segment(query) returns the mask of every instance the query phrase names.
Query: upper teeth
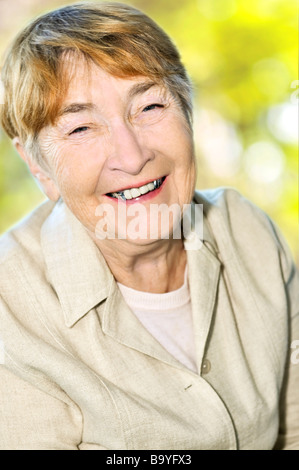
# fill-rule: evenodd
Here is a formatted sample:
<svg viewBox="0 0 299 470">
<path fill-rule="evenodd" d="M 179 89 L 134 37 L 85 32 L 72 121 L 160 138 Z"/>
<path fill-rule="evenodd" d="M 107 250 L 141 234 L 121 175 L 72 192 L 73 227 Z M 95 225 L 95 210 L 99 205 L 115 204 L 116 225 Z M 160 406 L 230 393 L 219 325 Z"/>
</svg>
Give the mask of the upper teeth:
<svg viewBox="0 0 299 470">
<path fill-rule="evenodd" d="M 162 178 L 160 178 L 138 188 L 135 188 L 127 189 L 123 191 L 115 192 L 112 193 L 112 196 L 119 199 L 127 200 L 136 198 L 149 192 L 154 190 L 161 186 L 162 182 Z"/>
</svg>

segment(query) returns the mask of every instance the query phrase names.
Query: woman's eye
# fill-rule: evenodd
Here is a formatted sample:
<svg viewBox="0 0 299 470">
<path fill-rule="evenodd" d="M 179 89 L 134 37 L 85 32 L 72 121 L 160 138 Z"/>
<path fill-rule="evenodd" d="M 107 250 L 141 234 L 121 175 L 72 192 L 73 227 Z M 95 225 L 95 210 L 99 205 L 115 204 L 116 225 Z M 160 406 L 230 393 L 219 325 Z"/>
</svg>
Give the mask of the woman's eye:
<svg viewBox="0 0 299 470">
<path fill-rule="evenodd" d="M 144 112 L 150 111 L 155 109 L 156 108 L 164 108 L 164 105 L 155 103 L 150 105 L 149 105 L 144 108 L 143 111 Z"/>
<path fill-rule="evenodd" d="M 89 129 L 90 128 L 86 126 L 82 126 L 80 127 L 79 127 L 73 130 L 70 134 L 71 135 L 76 133 L 80 133 L 85 131 Z"/>
</svg>

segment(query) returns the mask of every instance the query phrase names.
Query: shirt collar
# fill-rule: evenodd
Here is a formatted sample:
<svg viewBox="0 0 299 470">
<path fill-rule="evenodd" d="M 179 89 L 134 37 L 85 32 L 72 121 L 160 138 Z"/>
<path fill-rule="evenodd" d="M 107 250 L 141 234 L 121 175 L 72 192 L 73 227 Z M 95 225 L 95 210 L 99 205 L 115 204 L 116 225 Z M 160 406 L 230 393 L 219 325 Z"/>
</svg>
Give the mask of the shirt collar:
<svg viewBox="0 0 299 470">
<path fill-rule="evenodd" d="M 92 309 L 107 298 L 113 290 L 111 288 L 115 280 L 103 256 L 80 222 L 60 199 L 44 223 L 41 230 L 41 243 L 47 270 L 48 279 L 55 290 L 61 304 L 66 325 L 71 327 Z M 207 223 L 204 216 L 202 239 L 204 243 L 215 256 L 217 251 Z M 196 200 L 197 203 L 203 203 L 203 200 Z"/>
<path fill-rule="evenodd" d="M 113 276 L 100 252 L 82 225 L 69 210 L 63 202 L 59 201 L 43 225 L 41 231 L 41 242 L 47 269 L 47 274 L 50 282 L 57 294 L 63 310 L 66 326 L 71 327 L 90 310 L 107 298 L 110 284 L 113 280 Z"/>
</svg>

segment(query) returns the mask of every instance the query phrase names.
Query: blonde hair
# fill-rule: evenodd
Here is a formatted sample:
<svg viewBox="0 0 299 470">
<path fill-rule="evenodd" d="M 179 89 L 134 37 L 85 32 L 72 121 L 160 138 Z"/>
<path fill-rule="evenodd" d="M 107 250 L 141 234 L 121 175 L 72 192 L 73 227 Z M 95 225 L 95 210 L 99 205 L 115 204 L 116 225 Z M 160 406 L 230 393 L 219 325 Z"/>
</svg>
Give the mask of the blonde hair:
<svg viewBox="0 0 299 470">
<path fill-rule="evenodd" d="M 78 54 L 95 63 L 114 76 L 126 78 L 141 75 L 163 82 L 179 102 L 191 129 L 192 112 L 191 85 L 184 67 L 181 62 L 178 51 L 168 36 L 156 23 L 143 13 L 130 6 L 118 3 L 79 3 L 60 8 L 39 17 L 27 26 L 15 39 L 9 50 L 1 72 L 1 76 L 5 90 L 4 103 L 0 108 L 2 127 L 11 138 L 18 136 L 25 145 L 36 140 L 41 129 L 45 126 L 54 122 L 69 82 L 63 72 L 62 59 L 67 54 Z"/>
</svg>

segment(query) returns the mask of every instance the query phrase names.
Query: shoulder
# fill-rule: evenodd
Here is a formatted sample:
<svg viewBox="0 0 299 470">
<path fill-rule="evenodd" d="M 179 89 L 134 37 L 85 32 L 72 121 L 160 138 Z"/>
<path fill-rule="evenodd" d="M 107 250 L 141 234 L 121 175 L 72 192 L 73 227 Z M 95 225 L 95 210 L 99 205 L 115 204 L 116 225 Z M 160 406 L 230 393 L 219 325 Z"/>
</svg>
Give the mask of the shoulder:
<svg viewBox="0 0 299 470">
<path fill-rule="evenodd" d="M 246 198 L 236 189 L 229 187 L 220 187 L 213 189 L 209 189 L 200 191 L 196 189 L 194 196 L 195 201 L 204 205 L 204 212 L 209 219 L 211 211 L 213 213 L 212 217 L 217 214 L 219 216 L 228 220 L 231 216 L 243 214 L 244 216 L 251 214 L 256 218 L 260 218 L 263 219 L 268 218 L 264 212 L 252 202 Z"/>
<path fill-rule="evenodd" d="M 279 228 L 264 211 L 246 198 L 233 188 L 217 188 L 212 190 L 196 191 L 194 198 L 196 203 L 203 204 L 203 212 L 221 259 L 224 261 L 224 265 L 229 272 L 231 265 L 236 267 L 235 273 L 237 277 L 243 277 L 248 284 L 253 285 L 256 290 L 260 290 L 264 297 L 274 298 L 279 299 L 286 298 L 291 308 L 291 316 L 299 312 L 299 279 L 298 270 L 295 264 L 289 247 Z"/>
<path fill-rule="evenodd" d="M 21 302 L 25 302 L 29 295 L 29 290 L 33 289 L 34 280 L 45 278 L 45 266 L 41 243 L 41 228 L 49 215 L 53 209 L 54 203 L 47 201 L 38 207 L 3 235 L 0 239 L 0 297 L 6 304 L 11 306 L 15 304 L 21 309 Z"/>
<path fill-rule="evenodd" d="M 257 248 L 267 243 L 271 240 L 270 245 L 280 250 L 286 248 L 286 243 L 277 226 L 263 210 L 245 197 L 238 191 L 229 187 L 222 187 L 214 189 L 195 192 L 194 198 L 196 202 L 203 205 L 203 211 L 210 228 L 217 240 L 228 235 L 234 244 L 249 245 L 253 245 Z"/>
<path fill-rule="evenodd" d="M 51 201 L 46 201 L 35 209 L 0 237 L 0 266 L 8 262 L 13 258 L 17 256 L 22 252 L 27 254 L 32 253 L 32 257 L 38 250 L 40 245 L 40 231 L 43 224 L 53 209 L 56 204 Z"/>
</svg>

